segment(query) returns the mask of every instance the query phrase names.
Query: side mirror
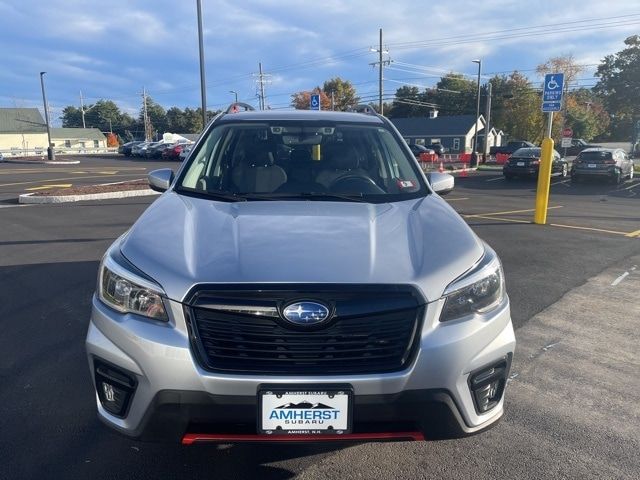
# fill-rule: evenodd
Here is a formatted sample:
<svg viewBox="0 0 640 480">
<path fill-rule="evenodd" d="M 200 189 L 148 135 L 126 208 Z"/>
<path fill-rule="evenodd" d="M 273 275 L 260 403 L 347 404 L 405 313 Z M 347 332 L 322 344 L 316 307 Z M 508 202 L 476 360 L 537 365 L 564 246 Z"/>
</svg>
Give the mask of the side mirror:
<svg viewBox="0 0 640 480">
<path fill-rule="evenodd" d="M 428 179 L 431 186 L 434 191 L 440 195 L 445 195 L 451 192 L 454 188 L 455 180 L 453 176 L 449 174 L 445 173 L 436 172 L 428 173 Z"/>
<path fill-rule="evenodd" d="M 174 174 L 173 170 L 169 169 L 159 169 L 153 171 L 148 174 L 148 182 L 151 189 L 158 192 L 163 192 L 168 190 L 174 178 Z"/>
</svg>

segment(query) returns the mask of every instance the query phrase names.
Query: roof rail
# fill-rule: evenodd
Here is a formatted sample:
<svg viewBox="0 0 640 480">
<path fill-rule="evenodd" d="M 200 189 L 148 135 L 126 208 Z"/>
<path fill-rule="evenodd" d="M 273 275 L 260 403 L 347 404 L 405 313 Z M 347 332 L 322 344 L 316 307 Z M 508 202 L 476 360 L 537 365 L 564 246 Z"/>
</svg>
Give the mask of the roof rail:
<svg viewBox="0 0 640 480">
<path fill-rule="evenodd" d="M 237 113 L 243 109 L 243 111 L 254 111 L 255 109 L 254 107 L 246 103 L 240 102 L 235 102 L 230 105 L 227 109 L 225 113 L 229 114 L 230 113 Z"/>
<path fill-rule="evenodd" d="M 349 110 L 349 111 L 358 113 L 362 113 L 370 115 L 378 115 L 375 109 L 372 105 L 368 104 L 357 104 L 359 105 L 352 106 Z"/>
</svg>

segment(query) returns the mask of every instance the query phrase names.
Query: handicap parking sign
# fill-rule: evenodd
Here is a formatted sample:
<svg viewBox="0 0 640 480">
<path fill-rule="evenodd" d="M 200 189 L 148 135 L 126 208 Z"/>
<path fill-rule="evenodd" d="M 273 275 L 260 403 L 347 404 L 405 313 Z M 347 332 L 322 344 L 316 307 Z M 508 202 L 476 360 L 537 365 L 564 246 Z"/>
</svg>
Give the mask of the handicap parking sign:
<svg viewBox="0 0 640 480">
<path fill-rule="evenodd" d="M 547 112 L 556 111 L 560 111 L 563 93 L 564 81 L 564 73 L 553 73 L 551 74 L 546 74 L 544 81 L 542 111 Z"/>
<path fill-rule="evenodd" d="M 321 110 L 320 98 L 320 94 L 314 94 L 310 96 L 310 109 L 313 110 Z"/>
</svg>

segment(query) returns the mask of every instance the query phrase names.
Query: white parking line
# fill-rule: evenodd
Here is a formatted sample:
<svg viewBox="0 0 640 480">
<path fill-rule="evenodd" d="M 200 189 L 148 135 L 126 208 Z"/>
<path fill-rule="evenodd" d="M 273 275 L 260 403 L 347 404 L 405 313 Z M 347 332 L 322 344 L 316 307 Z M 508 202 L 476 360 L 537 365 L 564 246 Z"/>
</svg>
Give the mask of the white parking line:
<svg viewBox="0 0 640 480">
<path fill-rule="evenodd" d="M 504 180 L 504 177 L 496 177 L 498 178 L 494 178 L 486 180 L 484 181 L 489 182 L 501 180 Z"/>
<path fill-rule="evenodd" d="M 625 272 L 615 279 L 611 284 L 611 286 L 616 286 L 624 280 L 629 274 L 628 270 L 627 272 L 626 270 Z"/>
</svg>

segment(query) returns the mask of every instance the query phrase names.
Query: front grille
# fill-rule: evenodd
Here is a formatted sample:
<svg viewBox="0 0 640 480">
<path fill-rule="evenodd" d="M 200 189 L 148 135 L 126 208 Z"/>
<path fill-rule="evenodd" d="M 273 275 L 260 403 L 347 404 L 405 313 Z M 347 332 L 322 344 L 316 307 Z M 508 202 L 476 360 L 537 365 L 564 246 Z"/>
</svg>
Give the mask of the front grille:
<svg viewBox="0 0 640 480">
<path fill-rule="evenodd" d="M 192 344 L 203 367 L 212 371 L 234 373 L 282 375 L 327 375 L 381 373 L 401 370 L 413 359 L 424 309 L 420 295 L 410 287 L 384 286 L 351 286 L 306 288 L 282 286 L 269 290 L 253 290 L 245 288 L 218 290 L 199 290 L 185 308 L 192 336 Z M 294 326 L 285 321 L 277 314 L 260 316 L 250 313 L 260 307 L 281 312 L 284 305 L 300 299 L 320 301 L 329 306 L 334 313 L 333 318 L 324 325 L 307 327 Z M 229 312 L 228 305 L 248 308 Z"/>
</svg>

